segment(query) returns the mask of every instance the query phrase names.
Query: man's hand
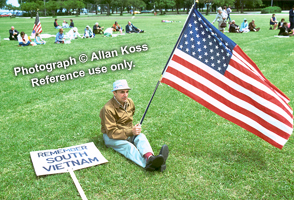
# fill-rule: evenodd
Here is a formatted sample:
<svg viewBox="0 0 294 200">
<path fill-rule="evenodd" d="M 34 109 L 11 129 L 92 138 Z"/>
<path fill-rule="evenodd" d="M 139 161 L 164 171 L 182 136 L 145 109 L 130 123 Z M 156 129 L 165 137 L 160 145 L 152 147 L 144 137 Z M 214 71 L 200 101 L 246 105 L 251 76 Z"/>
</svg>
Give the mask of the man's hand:
<svg viewBox="0 0 294 200">
<path fill-rule="evenodd" d="M 135 135 L 139 135 L 141 132 L 141 128 L 140 124 L 135 124 L 137 125 L 133 126 L 132 131 L 134 136 Z"/>
</svg>

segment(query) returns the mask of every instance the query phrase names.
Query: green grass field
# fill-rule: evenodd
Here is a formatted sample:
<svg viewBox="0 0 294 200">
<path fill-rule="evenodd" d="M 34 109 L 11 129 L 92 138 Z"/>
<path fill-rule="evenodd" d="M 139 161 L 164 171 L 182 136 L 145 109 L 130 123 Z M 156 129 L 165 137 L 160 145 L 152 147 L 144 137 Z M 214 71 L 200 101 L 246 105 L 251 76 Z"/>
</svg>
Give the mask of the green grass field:
<svg viewBox="0 0 294 200">
<path fill-rule="evenodd" d="M 100 125 L 99 111 L 112 96 L 112 83 L 118 79 L 126 79 L 132 89 L 129 95 L 136 104 L 135 123 L 140 120 L 164 67 L 182 29 L 186 15 L 171 15 L 167 16 L 137 15 L 133 20 L 131 15 L 106 17 L 72 17 L 81 34 L 86 25 L 93 26 L 97 20 L 103 27 L 110 27 L 116 19 L 124 27 L 130 19 L 136 27 L 146 30 L 145 34 L 132 34 L 110 38 L 106 38 L 99 36 L 93 39 L 77 39 L 70 44 L 60 45 L 54 44 L 54 38 L 44 39 L 48 43 L 43 46 L 18 47 L 18 42 L 2 40 L 8 36 L 8 31 L 12 25 L 19 31 L 23 31 L 30 35 L 35 20 L 18 18 L 13 19 L 1 18 L 0 75 L 1 84 L 0 129 L 1 152 L 0 167 L 0 199 L 80 199 L 69 173 L 36 177 L 30 157 L 30 151 L 53 149 L 93 142 L 110 163 L 74 171 L 88 199 L 278 199 L 294 199 L 294 141 L 292 136 L 281 151 L 253 134 L 220 117 L 183 94 L 164 84 L 160 85 L 143 124 L 142 130 L 149 140 L 155 152 L 159 152 L 162 144 L 168 144 L 170 151 L 166 171 L 151 173 L 146 171 L 104 145 Z M 231 15 L 239 26 L 245 16 L 249 20 L 254 18 L 261 31 L 257 33 L 237 34 L 225 33 L 242 48 L 245 53 L 253 60 L 268 79 L 285 93 L 290 99 L 294 99 L 294 80 L 293 63 L 294 51 L 293 38 L 275 38 L 279 31 L 268 30 L 270 15 Z M 42 78 L 48 75 L 56 75 L 103 66 L 109 68 L 106 74 L 94 75 L 32 88 L 30 80 L 37 77 Z M 57 69 L 50 73 L 42 72 L 31 75 L 14 76 L 13 67 L 33 67 L 34 65 L 66 60 L 70 57 L 76 58 L 78 63 L 66 69 Z M 120 53 L 120 47 L 148 44 L 148 51 L 123 55 L 103 60 L 81 63 L 78 60 L 79 55 L 83 53 L 90 57 L 92 52 L 116 50 Z M 53 26 L 53 18 L 41 18 L 43 33 L 56 34 L 57 30 Z M 125 61 L 132 61 L 135 66 L 132 70 L 111 71 L 109 66 Z M 176 23 L 160 23 L 162 19 L 180 21 Z M 277 15 L 278 21 L 283 17 L 288 19 L 288 15 Z M 208 20 L 212 21 L 216 15 L 209 15 Z M 58 18 L 61 25 L 63 19 L 69 20 L 69 18 Z M 294 107 L 293 100 L 289 104 Z"/>
</svg>

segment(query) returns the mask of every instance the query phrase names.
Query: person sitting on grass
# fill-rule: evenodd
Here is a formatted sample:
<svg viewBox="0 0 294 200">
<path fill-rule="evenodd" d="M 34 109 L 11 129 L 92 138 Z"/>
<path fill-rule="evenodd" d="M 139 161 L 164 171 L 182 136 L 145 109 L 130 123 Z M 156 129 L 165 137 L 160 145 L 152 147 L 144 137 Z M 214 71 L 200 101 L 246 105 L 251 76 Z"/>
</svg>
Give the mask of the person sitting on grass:
<svg viewBox="0 0 294 200">
<path fill-rule="evenodd" d="M 129 21 L 127 25 L 126 26 L 126 33 L 144 33 L 144 30 L 139 29 L 136 27 Z"/>
<path fill-rule="evenodd" d="M 84 30 L 84 37 L 82 38 L 93 38 L 93 33 L 90 27 L 89 28 L 88 24 Z"/>
<path fill-rule="evenodd" d="M 104 106 L 101 110 L 99 116 L 101 119 L 101 131 L 103 134 L 103 138 L 106 146 L 112 148 L 148 171 L 155 171 L 157 170 L 163 172 L 166 168 L 166 162 L 168 155 L 169 151 L 167 145 L 163 145 L 160 151 L 159 155 L 155 156 L 149 142 L 146 137 L 142 132 L 141 126 L 139 124 L 133 125 L 133 116 L 135 112 L 135 107 L 134 103 L 132 99 L 128 98 L 129 91 L 130 89 L 126 80 L 118 80 L 113 83 L 113 96 Z"/>
<path fill-rule="evenodd" d="M 18 35 L 18 39 L 19 45 L 18 44 L 19 48 L 21 46 L 29 46 L 30 45 L 31 46 L 30 40 L 28 38 L 27 34 L 26 34 L 23 32 L 22 31 L 20 35 Z"/>
<path fill-rule="evenodd" d="M 64 20 L 62 24 L 62 28 L 69 28 L 69 27 L 68 23 Z"/>
<path fill-rule="evenodd" d="M 278 35 L 285 36 L 293 36 L 294 34 L 292 30 L 290 28 L 289 30 L 288 23 L 286 22 L 284 22 L 282 28 L 281 26 L 280 31 Z"/>
<path fill-rule="evenodd" d="M 255 22 L 254 18 L 249 24 L 249 30 L 253 32 L 257 32 L 261 29 L 260 28 L 256 28 Z"/>
<path fill-rule="evenodd" d="M 281 20 L 282 21 L 278 23 L 278 29 L 281 29 L 285 20 L 283 17 Z"/>
<path fill-rule="evenodd" d="M 56 18 L 54 22 L 54 27 L 57 29 L 63 28 L 62 27 L 58 25 L 57 20 Z"/>
<path fill-rule="evenodd" d="M 9 37 L 10 40 L 14 40 L 17 41 L 18 39 L 19 32 L 15 29 L 14 30 L 14 26 L 11 26 L 11 29 L 9 31 L 10 36 Z"/>
<path fill-rule="evenodd" d="M 44 44 L 42 45 L 46 44 L 46 41 L 42 40 L 41 35 L 40 37 L 40 33 L 37 32 L 35 36 L 35 42 L 37 45 L 41 45 Z"/>
<path fill-rule="evenodd" d="M 93 27 L 93 31 L 94 35 L 97 34 L 104 34 L 104 30 L 103 32 L 104 27 L 101 27 L 97 21 Z"/>
<path fill-rule="evenodd" d="M 270 26 L 271 24 L 270 31 L 271 29 L 275 30 L 278 24 L 276 20 L 275 14 L 272 14 L 272 16 L 270 20 Z M 273 25 L 273 29 L 272 27 Z"/>
<path fill-rule="evenodd" d="M 125 30 L 123 29 L 122 28 L 118 23 L 116 20 L 112 27 L 113 31 L 113 32 L 118 31 L 121 33 L 123 33 L 121 32 Z"/>
<path fill-rule="evenodd" d="M 66 37 L 70 39 L 70 40 L 77 39 L 78 39 L 79 36 L 81 38 L 80 34 L 78 33 L 78 29 L 75 27 L 69 31 L 66 35 Z"/>
<path fill-rule="evenodd" d="M 64 37 L 63 30 L 62 27 L 56 35 L 55 44 L 64 44 Z"/>
<path fill-rule="evenodd" d="M 232 20 L 230 25 L 229 28 L 229 32 L 234 33 L 242 33 L 240 30 L 239 26 L 236 24 L 235 25 L 235 20 Z"/>
<path fill-rule="evenodd" d="M 69 28 L 73 28 L 74 26 L 73 20 L 71 19 L 70 18 L 70 23 Z"/>
<path fill-rule="evenodd" d="M 248 23 L 246 18 L 244 18 L 244 20 L 241 25 L 240 30 L 241 31 L 244 33 L 245 33 L 249 32 Z"/>
</svg>

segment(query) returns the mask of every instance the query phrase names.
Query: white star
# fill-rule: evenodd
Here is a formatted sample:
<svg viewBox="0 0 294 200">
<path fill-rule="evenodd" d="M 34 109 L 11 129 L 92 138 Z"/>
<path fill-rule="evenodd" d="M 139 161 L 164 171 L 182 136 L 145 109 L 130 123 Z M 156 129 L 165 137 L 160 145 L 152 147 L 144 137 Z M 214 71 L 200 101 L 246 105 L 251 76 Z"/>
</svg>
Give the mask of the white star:
<svg viewBox="0 0 294 200">
<path fill-rule="evenodd" d="M 216 42 L 216 39 L 214 39 L 214 42 Z"/>
<path fill-rule="evenodd" d="M 185 34 L 184 37 L 187 38 L 187 34 Z"/>
<path fill-rule="evenodd" d="M 224 67 L 226 67 L 226 64 L 223 64 Z"/>
<path fill-rule="evenodd" d="M 221 54 L 217 53 L 216 55 L 219 56 Z"/>
<path fill-rule="evenodd" d="M 206 40 L 204 37 L 202 41 L 205 42 Z"/>
<path fill-rule="evenodd" d="M 185 42 L 186 46 L 188 43 L 186 40 Z"/>
<path fill-rule="evenodd" d="M 225 60 L 225 57 L 223 55 L 222 59 Z"/>
<path fill-rule="evenodd" d="M 216 46 L 214 47 L 217 49 L 220 47 Z"/>
<path fill-rule="evenodd" d="M 194 48 L 196 46 L 192 45 L 191 48 Z"/>
<path fill-rule="evenodd" d="M 198 21 L 194 20 L 194 24 L 197 24 L 197 22 Z"/>
<path fill-rule="evenodd" d="M 196 26 L 195 30 L 198 31 L 198 28 Z"/>
<path fill-rule="evenodd" d="M 193 42 L 194 40 L 193 36 L 190 40 Z"/>
<path fill-rule="evenodd" d="M 209 42 L 210 47 L 212 44 L 212 42 Z"/>
<path fill-rule="evenodd" d="M 209 34 L 208 36 L 209 40 L 211 37 Z"/>
<path fill-rule="evenodd" d="M 186 52 L 189 52 L 189 50 L 190 49 L 186 48 Z"/>
<path fill-rule="evenodd" d="M 230 55 L 228 52 L 227 54 L 228 58 Z"/>
<path fill-rule="evenodd" d="M 201 59 L 202 59 L 202 56 L 200 54 L 198 58 Z"/>
<path fill-rule="evenodd" d="M 219 45 L 221 46 L 222 44 L 220 41 Z"/>
<path fill-rule="evenodd" d="M 221 41 L 224 39 L 220 38 Z"/>
<path fill-rule="evenodd" d="M 205 35 L 205 32 L 203 31 L 200 33 L 203 35 Z"/>
<path fill-rule="evenodd" d="M 211 35 L 214 35 L 216 33 L 212 32 L 211 31 Z"/>
<path fill-rule="evenodd" d="M 222 48 L 221 50 L 222 54 L 224 51 Z"/>
<path fill-rule="evenodd" d="M 221 69 L 221 67 L 218 67 L 219 72 Z"/>
<path fill-rule="evenodd" d="M 183 47 L 183 45 L 180 45 L 181 50 Z"/>
<path fill-rule="evenodd" d="M 193 16 L 196 17 L 196 15 L 197 14 L 193 13 Z"/>
<path fill-rule="evenodd" d="M 192 30 L 191 32 L 190 30 L 190 34 L 193 34 Z"/>
<path fill-rule="evenodd" d="M 214 67 L 215 65 L 213 62 L 211 66 Z"/>
<path fill-rule="evenodd" d="M 215 57 L 211 56 L 211 60 L 214 60 L 214 58 Z"/>
<path fill-rule="evenodd" d="M 206 56 L 209 54 L 206 52 L 203 54 Z"/>
<path fill-rule="evenodd" d="M 202 47 L 206 49 L 208 47 L 205 45 Z"/>
<path fill-rule="evenodd" d="M 209 60 L 205 59 L 205 62 L 208 63 L 208 61 Z"/>
<path fill-rule="evenodd" d="M 210 52 L 213 53 L 213 49 L 210 49 Z"/>
<path fill-rule="evenodd" d="M 226 41 L 225 45 L 228 46 L 228 43 Z"/>
<path fill-rule="evenodd" d="M 193 52 L 192 52 L 193 56 L 197 53 Z"/>
<path fill-rule="evenodd" d="M 207 33 L 208 31 L 207 27 L 206 29 L 205 29 Z"/>
<path fill-rule="evenodd" d="M 202 20 L 199 16 L 198 20 L 201 21 Z"/>
<path fill-rule="evenodd" d="M 199 41 L 197 41 L 197 45 L 200 45 L 202 43 Z"/>
<path fill-rule="evenodd" d="M 200 27 L 203 28 L 203 25 L 200 24 Z"/>
<path fill-rule="evenodd" d="M 201 52 L 202 51 L 201 48 L 198 48 L 198 52 Z"/>
<path fill-rule="evenodd" d="M 192 27 L 192 24 L 189 24 L 189 27 Z"/>
<path fill-rule="evenodd" d="M 199 34 L 196 34 L 196 37 L 199 38 L 200 37 Z"/>
<path fill-rule="evenodd" d="M 218 65 L 221 61 L 219 60 L 217 60 Z"/>
</svg>

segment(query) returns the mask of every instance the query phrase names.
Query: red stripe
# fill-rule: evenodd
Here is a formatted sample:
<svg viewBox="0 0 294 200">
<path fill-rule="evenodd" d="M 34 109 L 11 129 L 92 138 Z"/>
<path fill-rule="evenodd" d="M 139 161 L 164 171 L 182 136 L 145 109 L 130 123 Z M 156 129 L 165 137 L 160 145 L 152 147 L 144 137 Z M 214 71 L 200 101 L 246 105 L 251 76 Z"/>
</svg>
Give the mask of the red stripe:
<svg viewBox="0 0 294 200">
<path fill-rule="evenodd" d="M 285 117 L 263 105 L 258 102 L 257 102 L 250 97 L 238 91 L 226 84 L 221 81 L 208 73 L 187 61 L 176 55 L 173 55 L 172 60 L 184 66 L 194 72 L 209 80 L 215 84 L 216 85 L 222 88 L 229 93 L 234 96 L 252 105 L 258 109 L 271 116 L 272 116 L 282 122 L 286 125 L 292 128 L 293 126 Z M 264 92 L 261 93 L 264 94 Z"/>
<path fill-rule="evenodd" d="M 252 127 L 241 121 L 229 115 L 218 108 L 214 106 L 198 96 L 183 88 L 177 84 L 163 77 L 161 81 L 161 82 L 166 84 L 174 88 L 179 91 L 188 96 L 207 108 L 224 118 L 232 122 L 249 131 L 266 141 L 276 147 L 280 149 L 281 149 L 284 147 L 280 144 L 279 144 L 273 140 L 264 135 L 260 132 Z"/>
<path fill-rule="evenodd" d="M 171 67 L 169 67 L 166 71 L 176 76 L 186 82 L 192 85 L 217 100 L 233 110 L 244 115 L 260 124 L 262 126 L 276 134 L 285 139 L 288 139 L 291 135 L 287 133 L 278 128 L 264 120 L 264 119 L 260 117 L 254 113 L 247 110 L 239 106 L 220 95 L 213 90 L 212 90 L 201 83 L 193 79 L 179 71 Z"/>
<path fill-rule="evenodd" d="M 289 101 L 291 100 L 281 91 L 273 84 L 267 79 L 265 77 L 254 62 L 248 57 L 238 45 L 237 44 L 233 50 L 235 51 L 244 59 L 252 66 L 254 67 L 257 72 L 258 70 L 258 72 L 266 81 L 270 86 L 271 87 L 275 90 L 286 99 Z M 291 108 L 290 105 L 289 107 Z"/>
<path fill-rule="evenodd" d="M 293 118 L 293 115 L 288 111 L 290 110 L 286 109 L 284 105 L 273 96 L 258 88 L 254 86 L 253 85 L 246 82 L 242 79 L 234 75 L 228 71 L 225 72 L 225 77 L 241 86 L 246 89 L 251 91 L 252 92 L 265 99 L 275 104 L 282 109 L 292 118 Z"/>
</svg>

